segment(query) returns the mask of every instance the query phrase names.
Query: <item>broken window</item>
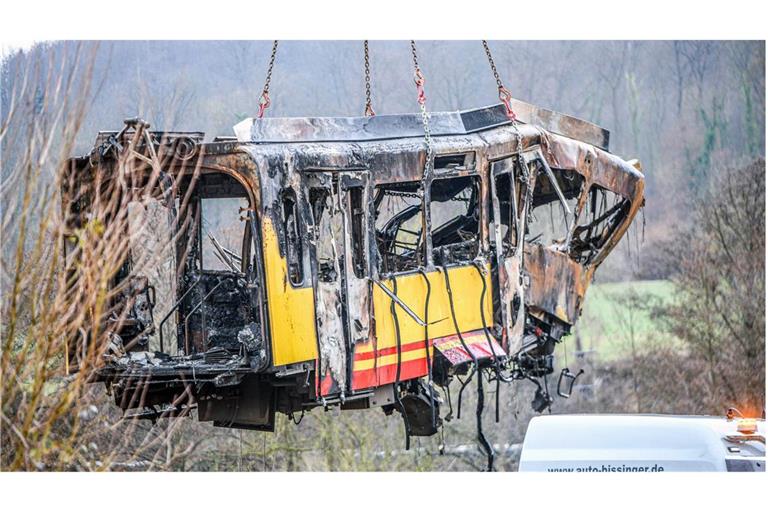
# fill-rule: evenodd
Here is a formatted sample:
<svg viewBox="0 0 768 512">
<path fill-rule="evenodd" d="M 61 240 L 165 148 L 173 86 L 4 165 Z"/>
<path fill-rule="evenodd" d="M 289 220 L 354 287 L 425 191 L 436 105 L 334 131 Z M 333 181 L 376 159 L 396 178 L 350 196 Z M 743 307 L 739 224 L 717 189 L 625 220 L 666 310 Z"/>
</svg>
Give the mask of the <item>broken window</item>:
<svg viewBox="0 0 768 512">
<path fill-rule="evenodd" d="M 499 217 L 498 221 L 500 228 L 502 249 L 498 254 L 503 257 L 508 257 L 512 255 L 517 244 L 517 221 L 519 198 L 518 191 L 521 185 L 515 181 L 512 171 L 499 174 L 494 177 L 494 185 L 496 197 L 498 198 Z M 494 209 L 492 207 L 491 212 L 491 223 L 495 224 L 496 222 Z M 496 161 L 493 165 L 495 171 L 495 166 L 503 163 Z"/>
<path fill-rule="evenodd" d="M 591 262 L 599 252 L 624 219 L 629 211 L 631 203 L 626 199 L 611 191 L 594 184 L 589 191 L 586 202 L 579 216 L 574 232 L 570 250 L 571 257 L 582 264 Z"/>
<path fill-rule="evenodd" d="M 474 168 L 475 154 L 473 151 L 468 153 L 461 153 L 435 156 L 434 161 L 434 168 L 437 170 L 465 170 Z"/>
<path fill-rule="evenodd" d="M 259 335 L 260 311 L 254 304 L 251 286 L 257 283 L 247 281 L 253 274 L 253 266 L 261 263 L 250 258 L 252 249 L 252 227 L 247 210 L 251 207 L 245 187 L 234 178 L 223 173 L 211 173 L 200 176 L 194 183 L 182 182 L 179 197 L 185 197 L 186 187 L 193 186 L 191 193 L 194 200 L 197 229 L 195 236 L 197 241 L 192 250 L 194 256 L 199 262 L 202 272 L 199 276 L 192 266 L 184 270 L 183 288 L 179 291 L 183 298 L 179 306 L 181 320 L 178 341 L 184 354 L 207 353 L 214 358 L 247 350 L 255 362 L 261 349 Z M 247 269 L 252 271 L 245 275 Z"/>
<path fill-rule="evenodd" d="M 320 187 L 311 187 L 309 196 L 313 215 L 315 230 L 316 253 L 319 280 L 323 282 L 336 282 L 340 275 L 344 243 L 343 217 L 339 207 L 339 201 L 336 193 L 337 183 L 335 179 L 333 184 L 330 188 Z"/>
<path fill-rule="evenodd" d="M 246 225 L 241 212 L 249 206 L 247 197 L 224 198 L 218 197 L 204 197 L 200 199 L 201 219 L 202 269 L 206 270 L 240 272 L 242 267 L 242 249 Z"/>
<path fill-rule="evenodd" d="M 538 243 L 546 246 L 553 245 L 563 246 L 567 242 L 569 228 L 572 224 L 584 180 L 583 176 L 574 171 L 557 169 L 552 169 L 552 178 L 541 165 L 536 181 L 532 198 L 531 210 L 526 228 L 527 235 L 526 240 L 530 243 Z M 561 201 L 561 195 L 565 202 Z"/>
<path fill-rule="evenodd" d="M 286 243 L 286 256 L 289 279 L 292 285 L 297 286 L 301 285 L 304 280 L 303 263 L 303 247 L 299 231 L 299 224 L 296 197 L 295 193 L 292 189 L 288 189 L 283 193 L 282 205 L 283 223 L 285 231 Z"/>
<path fill-rule="evenodd" d="M 348 189 L 348 196 L 350 213 L 352 256 L 352 260 L 355 276 L 359 278 L 363 278 L 367 274 L 365 262 L 365 248 L 364 239 L 365 235 L 363 192 L 363 187 L 353 187 Z"/>
<path fill-rule="evenodd" d="M 128 216 L 128 233 L 130 244 L 130 258 L 126 263 L 130 264 L 129 284 L 126 294 L 129 302 L 133 302 L 132 313 L 128 317 L 139 321 L 144 328 L 152 331 L 148 339 L 148 346 L 142 348 L 154 351 L 160 351 L 158 327 L 163 328 L 163 335 L 167 340 L 176 330 L 175 318 L 171 318 L 162 326 L 158 325 L 170 310 L 176 298 L 175 259 L 173 237 L 175 219 L 172 210 L 160 199 L 152 196 L 130 201 L 127 206 Z M 123 330 L 123 342 L 128 340 Z"/>
<path fill-rule="evenodd" d="M 379 255 L 378 267 L 380 272 L 384 274 L 414 270 L 421 266 L 424 259 L 423 236 L 422 199 L 422 190 L 420 182 L 406 182 L 376 186 L 374 198 L 376 239 Z"/>
<path fill-rule="evenodd" d="M 432 230 L 431 235 L 434 261 L 436 265 L 442 265 L 473 260 L 479 249 L 480 209 L 478 204 L 479 190 L 479 182 L 477 177 L 471 176 L 449 178 L 434 180 L 430 189 L 430 213 Z"/>
</svg>

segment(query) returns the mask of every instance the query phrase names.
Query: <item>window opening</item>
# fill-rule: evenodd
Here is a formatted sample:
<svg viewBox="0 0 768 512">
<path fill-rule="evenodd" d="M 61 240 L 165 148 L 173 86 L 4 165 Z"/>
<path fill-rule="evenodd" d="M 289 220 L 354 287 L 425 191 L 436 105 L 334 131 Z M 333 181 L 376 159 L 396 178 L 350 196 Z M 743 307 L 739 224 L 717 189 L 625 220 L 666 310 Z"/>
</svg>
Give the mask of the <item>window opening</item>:
<svg viewBox="0 0 768 512">
<path fill-rule="evenodd" d="M 432 229 L 431 235 L 434 261 L 436 265 L 444 265 L 454 263 L 471 261 L 477 256 L 479 248 L 480 210 L 478 201 L 479 193 L 479 183 L 477 177 L 470 176 L 439 179 L 433 181 L 430 190 L 430 213 Z"/>
<path fill-rule="evenodd" d="M 378 267 L 380 272 L 385 274 L 415 270 L 423 264 L 424 256 L 423 238 L 422 191 L 420 182 L 408 182 L 376 186 L 374 199 L 376 239 L 379 256 Z"/>
</svg>

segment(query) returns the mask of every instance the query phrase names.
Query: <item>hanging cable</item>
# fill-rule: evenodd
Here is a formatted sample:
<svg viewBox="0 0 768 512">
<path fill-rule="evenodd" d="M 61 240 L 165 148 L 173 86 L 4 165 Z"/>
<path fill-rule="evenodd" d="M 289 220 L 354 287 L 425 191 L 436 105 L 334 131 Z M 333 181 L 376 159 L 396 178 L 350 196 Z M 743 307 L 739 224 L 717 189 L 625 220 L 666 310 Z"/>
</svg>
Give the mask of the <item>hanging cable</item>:
<svg viewBox="0 0 768 512">
<path fill-rule="evenodd" d="M 432 162 L 433 150 L 429 120 L 429 116 L 426 107 L 426 96 L 424 87 L 425 79 L 419 65 L 415 41 L 410 40 L 412 56 L 414 65 L 414 81 L 416 85 L 417 93 L 417 100 L 421 113 L 423 127 L 424 131 L 426 148 L 426 155 L 424 173 L 424 177 L 430 176 L 432 172 L 433 160 Z"/>
<path fill-rule="evenodd" d="M 499 424 L 500 418 L 500 387 L 501 379 L 499 378 L 500 372 L 497 371 L 496 377 L 495 404 L 495 422 Z"/>
<path fill-rule="evenodd" d="M 447 269 L 444 265 L 441 267 L 444 275 L 452 319 L 458 337 L 463 347 L 472 359 L 477 377 L 477 389 L 478 397 L 476 413 L 477 439 L 487 456 L 487 471 L 493 471 L 494 458 L 495 454 L 493 448 L 488 441 L 483 432 L 482 427 L 482 414 L 484 407 L 484 395 L 482 375 L 478 360 L 474 353 L 470 350 L 464 339 L 456 317 L 452 291 Z"/>
<path fill-rule="evenodd" d="M 274 40 L 273 44 L 264 87 L 261 95 L 259 99 L 259 106 L 258 117 L 259 119 L 263 118 L 265 111 L 271 104 L 271 100 L 269 94 L 269 89 L 278 46 L 278 40 Z"/>
<path fill-rule="evenodd" d="M 395 331 L 396 350 L 397 358 L 395 379 L 393 386 L 394 397 L 403 417 L 406 436 L 406 450 L 410 450 L 410 426 L 406 412 L 401 400 L 399 388 L 400 384 L 401 372 L 402 354 L 400 326 L 395 306 L 396 304 L 393 297 L 390 304 L 390 310 L 393 320 Z M 397 281 L 396 276 L 392 275 L 393 295 L 396 296 L 397 292 Z"/>
<path fill-rule="evenodd" d="M 438 269 L 443 273 L 447 291 L 452 319 L 457 336 L 462 346 L 472 360 L 475 368 L 479 368 L 479 363 L 476 356 L 469 348 L 464 339 L 456 317 L 452 291 L 450 280 L 446 266 L 443 265 Z"/>
<path fill-rule="evenodd" d="M 445 386 L 441 386 L 441 387 L 445 392 L 449 407 L 449 411 L 447 415 L 444 417 L 445 421 L 451 421 L 453 418 L 453 410 L 452 399 L 450 393 L 450 387 L 451 386 L 447 385 Z"/>
<path fill-rule="evenodd" d="M 429 326 L 429 303 L 431 295 L 431 284 L 426 273 L 423 268 L 419 268 L 418 271 L 423 278 L 425 282 L 427 289 L 425 301 L 424 320 L 424 342 L 425 346 L 428 377 L 428 384 L 430 400 L 431 424 L 433 428 L 436 428 L 436 422 L 435 403 L 433 385 L 432 363 L 429 348 L 430 350 Z"/>
<path fill-rule="evenodd" d="M 367 117 L 372 117 L 376 115 L 372 106 L 371 83 L 370 64 L 369 55 L 368 40 L 364 40 L 364 64 L 365 86 L 366 101 L 364 115 Z"/>
<path fill-rule="evenodd" d="M 487 471 L 494 471 L 494 463 L 495 453 L 493 448 L 488 441 L 482 429 L 482 415 L 484 408 L 485 395 L 483 388 L 483 380 L 482 375 L 480 372 L 477 380 L 477 399 L 476 416 L 477 434 L 478 440 L 486 453 L 487 457 Z"/>
<path fill-rule="evenodd" d="M 497 84 L 499 97 L 500 100 L 504 105 L 507 117 L 512 121 L 517 121 L 517 117 L 510 104 L 512 96 L 509 90 L 503 85 L 496 67 L 488 44 L 486 40 L 482 40 L 482 43 L 495 80 Z"/>
<path fill-rule="evenodd" d="M 501 368 L 493 345 L 491 336 L 488 330 L 485 314 L 484 302 L 487 291 L 487 283 L 485 279 L 485 271 L 477 261 L 473 261 L 473 265 L 478 273 L 483 285 L 481 290 L 480 307 L 480 315 L 483 326 L 483 331 L 491 353 L 494 364 L 494 369 L 496 374 L 496 378 L 504 382 L 508 383 L 513 381 L 513 378 L 504 376 L 501 372 Z"/>
<path fill-rule="evenodd" d="M 288 413 L 289 418 L 295 425 L 299 425 L 302 421 L 305 415 L 305 411 L 303 408 L 301 411 L 301 415 L 300 415 L 297 420 L 293 412 Z"/>
<path fill-rule="evenodd" d="M 487 284 L 485 278 L 485 271 L 476 259 L 473 264 L 482 282 L 482 288 L 480 302 L 480 315 L 483 326 L 484 334 L 491 354 L 496 382 L 495 409 L 495 420 L 497 424 L 500 420 L 499 409 L 499 400 L 500 384 L 502 381 L 511 383 L 513 379 L 503 376 L 497 355 L 493 345 L 491 336 L 488 330 L 486 321 L 484 303 L 485 297 L 487 290 Z"/>
<path fill-rule="evenodd" d="M 466 380 L 467 381 L 462 381 L 457 374 L 456 379 L 460 382 L 461 386 L 459 392 L 457 400 L 457 419 L 461 419 L 461 408 L 463 392 L 466 387 L 472 380 L 476 372 L 476 368 L 473 366 L 471 371 Z"/>
<path fill-rule="evenodd" d="M 565 342 L 562 342 L 564 361 L 565 365 L 564 363 L 565 368 L 567 368 L 569 367 L 568 363 L 568 359 L 567 350 L 565 344 Z"/>
</svg>

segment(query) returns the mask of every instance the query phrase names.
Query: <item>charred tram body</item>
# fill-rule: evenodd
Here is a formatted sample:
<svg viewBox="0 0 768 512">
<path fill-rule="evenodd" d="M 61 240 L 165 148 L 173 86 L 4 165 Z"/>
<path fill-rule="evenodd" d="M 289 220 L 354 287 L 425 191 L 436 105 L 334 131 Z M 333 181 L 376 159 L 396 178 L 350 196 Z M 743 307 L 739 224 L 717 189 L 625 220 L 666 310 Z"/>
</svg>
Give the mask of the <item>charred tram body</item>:
<svg viewBox="0 0 768 512">
<path fill-rule="evenodd" d="M 407 435 L 433 435 L 440 422 L 438 387 L 445 387 L 457 375 L 489 376 L 498 383 L 524 379 L 537 384 L 533 406 L 541 411 L 551 403 L 558 378 L 544 385 L 553 368 L 553 349 L 573 327 L 596 268 L 623 236 L 643 202 L 643 176 L 635 166 L 607 152 L 608 132 L 583 121 L 518 102 L 514 106 L 523 122 L 510 123 L 501 105 L 472 111 L 432 114 L 433 164 L 425 174 L 426 155 L 420 117 L 411 115 L 356 118 L 249 119 L 235 127 L 237 136 L 202 143 L 202 134 L 151 132 L 143 121 L 131 120 L 121 132 L 101 133 L 92 154 L 69 160 L 63 194 L 70 284 L 78 285 L 79 233 L 95 222 L 108 227 L 115 215 L 99 215 L 95 207 L 105 186 L 118 193 L 127 220 L 122 228 L 129 245 L 123 263 L 110 281 L 112 314 L 102 320 L 104 336 L 96 340 L 86 334 L 69 344 L 69 369 L 77 370 L 85 354 L 96 349 L 100 358 L 94 379 L 104 381 L 127 416 L 143 418 L 184 415 L 196 407 L 198 419 L 227 427 L 273 430 L 276 411 L 293 416 L 317 406 L 351 408 L 381 407 L 403 413 Z M 559 394 L 567 395 L 574 375 L 561 374 Z"/>
</svg>

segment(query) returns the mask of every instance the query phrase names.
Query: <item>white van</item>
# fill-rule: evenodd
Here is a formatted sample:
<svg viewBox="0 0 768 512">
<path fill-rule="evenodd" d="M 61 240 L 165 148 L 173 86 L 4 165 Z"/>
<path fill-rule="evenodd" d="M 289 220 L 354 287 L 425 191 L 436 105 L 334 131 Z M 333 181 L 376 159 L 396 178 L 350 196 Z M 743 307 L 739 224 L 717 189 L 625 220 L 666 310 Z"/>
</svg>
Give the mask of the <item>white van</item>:
<svg viewBox="0 0 768 512">
<path fill-rule="evenodd" d="M 570 472 L 654 472 L 689 471 L 765 471 L 765 420 L 702 416 L 634 415 L 549 415 L 536 417 L 530 421 L 522 448 L 519 471 Z"/>
</svg>

